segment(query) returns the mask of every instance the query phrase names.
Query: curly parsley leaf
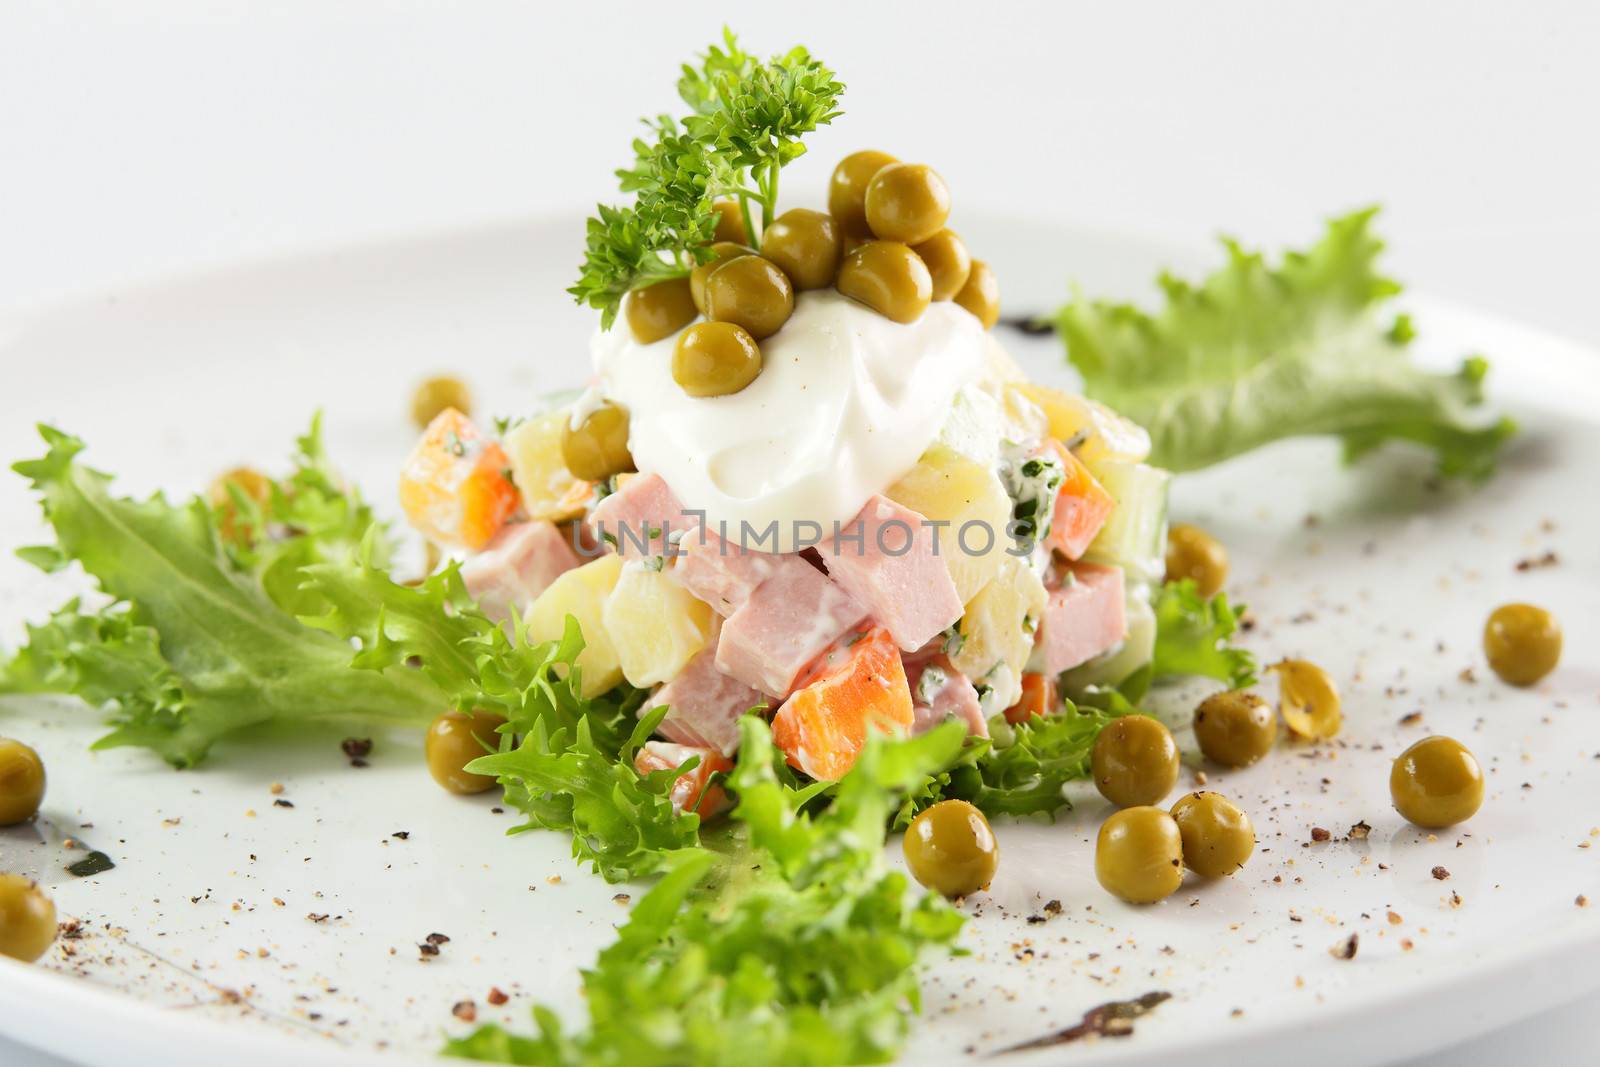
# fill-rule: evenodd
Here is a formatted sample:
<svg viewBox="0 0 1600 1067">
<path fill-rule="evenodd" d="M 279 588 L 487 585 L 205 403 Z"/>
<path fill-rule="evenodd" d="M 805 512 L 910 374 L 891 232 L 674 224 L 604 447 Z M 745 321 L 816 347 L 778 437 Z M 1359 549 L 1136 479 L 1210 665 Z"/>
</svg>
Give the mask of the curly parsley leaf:
<svg viewBox="0 0 1600 1067">
<path fill-rule="evenodd" d="M 685 65 L 678 92 L 695 113 L 683 120 L 685 132 L 748 178 L 757 190 L 754 197 L 745 192 L 741 198 L 758 202 L 762 210 L 761 229 L 772 223 L 778 194 L 778 172 L 806 151 L 801 138 L 842 114 L 836 105 L 844 90 L 832 71 L 799 46 L 762 64 L 741 49 L 731 31 L 724 30 L 725 50 L 712 45 L 698 67 Z"/>
<path fill-rule="evenodd" d="M 684 257 L 679 234 L 664 219 L 634 207 L 597 206 L 597 214 L 587 221 L 585 258 L 577 281 L 568 291 L 578 302 L 602 310 L 602 327 L 609 329 L 626 294 L 634 289 L 686 274 L 691 265 Z M 708 201 L 703 217 L 714 225 Z M 693 208 L 697 218 L 702 214 L 697 206 Z"/>
<path fill-rule="evenodd" d="M 1349 460 L 1388 442 L 1406 440 L 1434 451 L 1442 474 L 1481 477 L 1491 472 L 1501 447 L 1515 430 L 1511 419 L 1488 420 L 1480 413 L 1487 362 L 1478 356 L 1466 359 L 1454 373 L 1431 373 L 1413 365 L 1408 348 L 1414 332 L 1410 319 L 1391 310 L 1400 285 L 1375 270 L 1383 244 L 1370 229 L 1375 208 L 1330 221 L 1325 236 L 1306 252 L 1288 252 L 1277 265 L 1229 240 L 1225 266 L 1196 284 L 1163 274 L 1164 306 L 1153 315 L 1129 305 L 1076 299 L 1058 312 L 1055 321 L 1072 363 L 1083 375 L 1088 393 L 1148 428 L 1153 440 L 1152 463 L 1177 471 L 1200 469 L 1288 436 L 1329 435 L 1342 439 Z"/>
<path fill-rule="evenodd" d="M 416 725 L 428 722 L 447 696 L 423 673 L 404 669 L 351 671 L 351 645 L 301 623 L 293 612 L 308 602 L 281 568 L 287 558 L 323 558 L 344 554 L 362 523 L 361 539 L 375 545 L 376 534 L 355 503 L 329 527 L 316 524 L 280 536 L 301 539 L 293 546 L 268 546 L 264 534 L 236 556 L 218 534 L 218 515 L 200 499 L 176 506 L 159 494 L 140 501 L 112 495 L 109 477 L 80 463 L 81 440 L 42 426 L 47 455 L 14 466 L 36 489 L 57 542 L 24 553 L 33 562 L 52 570 L 76 561 L 113 602 L 102 611 L 86 615 L 75 600 L 42 625 L 30 627 L 28 644 L 4 669 L 8 687 L 76 694 L 97 705 L 108 705 L 113 731 L 95 745 L 148 747 L 176 766 L 193 766 L 220 738 L 247 727 L 275 720 L 339 720 Z M 311 519 L 312 501 L 293 500 L 281 483 L 272 494 L 287 512 Z M 312 476 L 304 465 L 297 472 L 307 493 Z"/>
<path fill-rule="evenodd" d="M 568 290 L 578 302 L 602 311 L 602 328 L 609 329 L 627 292 L 688 273 L 713 239 L 716 221 L 713 205 L 720 198 L 733 198 L 740 204 L 752 242 L 758 247 L 762 230 L 774 220 L 780 169 L 804 153 L 802 137 L 836 118 L 843 87 L 828 68 L 800 47 L 762 62 L 744 50 L 726 29 L 721 47 L 712 45 L 698 64 L 685 65 L 677 88 L 692 113 L 680 120 L 666 115 L 646 121 L 647 134 L 634 140 L 634 163 L 617 172 L 622 192 L 634 194 L 631 206 L 599 206 L 587 223 L 585 256 L 577 282 Z"/>
</svg>

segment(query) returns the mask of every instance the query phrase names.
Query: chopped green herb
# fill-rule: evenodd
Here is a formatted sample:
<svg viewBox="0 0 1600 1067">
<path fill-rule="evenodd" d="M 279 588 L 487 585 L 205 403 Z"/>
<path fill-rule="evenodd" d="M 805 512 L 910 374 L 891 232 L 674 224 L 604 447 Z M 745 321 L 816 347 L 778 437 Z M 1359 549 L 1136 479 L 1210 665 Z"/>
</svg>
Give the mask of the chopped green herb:
<svg viewBox="0 0 1600 1067">
<path fill-rule="evenodd" d="M 86 877 L 95 875 L 113 869 L 116 865 L 106 853 L 96 850 L 90 852 L 83 858 L 67 866 L 65 870 L 76 877 Z"/>
<path fill-rule="evenodd" d="M 915 698 L 917 703 L 926 706 L 931 706 L 940 690 L 949 682 L 950 677 L 948 672 L 939 666 L 930 664 L 924 668 L 919 678 Z"/>
</svg>

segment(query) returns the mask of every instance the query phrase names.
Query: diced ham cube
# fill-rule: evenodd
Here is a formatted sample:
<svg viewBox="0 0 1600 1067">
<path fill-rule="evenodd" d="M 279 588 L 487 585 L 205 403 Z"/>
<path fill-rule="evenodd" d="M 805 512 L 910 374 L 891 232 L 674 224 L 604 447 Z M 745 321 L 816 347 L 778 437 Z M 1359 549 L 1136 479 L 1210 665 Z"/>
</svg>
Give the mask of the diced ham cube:
<svg viewBox="0 0 1600 1067">
<path fill-rule="evenodd" d="M 729 800 L 721 785 L 710 781 L 715 772 L 730 772 L 733 768 L 732 762 L 714 750 L 658 741 L 647 741 L 635 755 L 634 766 L 641 775 L 660 770 L 674 769 L 696 757 L 700 760 L 697 766 L 675 779 L 669 792 L 671 803 L 677 812 L 694 811 L 705 820 L 729 808 Z"/>
<path fill-rule="evenodd" d="M 716 666 L 723 672 L 773 697 L 788 696 L 802 672 L 835 641 L 866 617 L 867 611 L 838 585 L 796 556 L 785 556 L 776 573 L 761 583 L 723 625 L 716 649 Z"/>
<path fill-rule="evenodd" d="M 502 622 L 523 611 L 561 574 L 580 565 L 582 561 L 561 530 L 548 520 L 537 520 L 509 524 L 481 551 L 468 558 L 459 568 L 467 590 L 488 617 Z"/>
<path fill-rule="evenodd" d="M 715 649 L 708 648 L 694 657 L 677 676 L 655 691 L 640 713 L 666 704 L 670 709 L 657 731 L 671 741 L 699 748 L 713 749 L 729 757 L 737 750 L 740 738 L 737 721 L 754 707 L 769 704 L 768 699 L 755 689 L 719 670 L 715 663 Z"/>
<path fill-rule="evenodd" d="M 652 473 L 619 478 L 619 489 L 597 504 L 586 521 L 598 537 L 625 558 L 667 554 L 668 537 L 675 541 L 699 525 L 698 514 L 685 511 L 680 501 L 661 477 Z"/>
<path fill-rule="evenodd" d="M 946 655 L 939 653 L 933 655 L 907 656 L 902 659 L 913 701 L 912 735 L 921 734 L 953 717 L 965 722 L 971 735 L 988 738 L 989 733 L 976 690 L 968 678 L 954 666 Z"/>
<path fill-rule="evenodd" d="M 1120 567 L 1078 563 L 1063 567 L 1056 582 L 1047 583 L 1048 595 L 1038 641 L 1044 673 L 1052 676 L 1083 663 L 1115 647 L 1126 635 L 1124 576 Z"/>
<path fill-rule="evenodd" d="M 740 608 L 760 584 L 779 570 L 787 557 L 763 552 L 743 549 L 702 528 L 689 533 L 680 543 L 680 553 L 674 571 L 681 584 L 693 595 L 709 605 L 721 616 L 728 617 Z"/>
<path fill-rule="evenodd" d="M 822 556 L 830 577 L 866 608 L 872 619 L 887 629 L 902 650 L 913 652 L 956 621 L 964 609 L 946 563 L 934 551 L 935 531 L 921 515 L 880 495 L 874 496 L 824 549 Z M 940 537 L 940 551 L 952 550 L 954 536 Z"/>
</svg>

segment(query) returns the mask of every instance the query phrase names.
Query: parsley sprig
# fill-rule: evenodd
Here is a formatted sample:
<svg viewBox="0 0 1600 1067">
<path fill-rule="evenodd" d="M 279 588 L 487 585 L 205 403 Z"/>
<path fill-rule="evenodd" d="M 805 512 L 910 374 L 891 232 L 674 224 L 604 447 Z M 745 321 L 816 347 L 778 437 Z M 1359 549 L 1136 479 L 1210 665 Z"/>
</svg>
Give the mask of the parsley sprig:
<svg viewBox="0 0 1600 1067">
<path fill-rule="evenodd" d="M 617 172 L 622 192 L 635 195 L 632 205 L 600 206 L 587 223 L 587 248 L 578 280 L 569 290 L 578 302 L 601 310 L 603 328 L 609 328 L 627 292 L 688 273 L 706 255 L 715 230 L 714 202 L 727 198 L 737 202 L 754 246 L 775 217 L 781 169 L 806 151 L 801 138 L 842 114 L 836 105 L 844 89 L 831 70 L 801 46 L 762 62 L 743 49 L 731 31 L 724 30 L 722 45 L 711 45 L 697 64 L 685 64 L 677 89 L 691 113 L 680 119 L 665 114 L 646 122 L 648 133 L 634 140 L 634 164 Z"/>
</svg>

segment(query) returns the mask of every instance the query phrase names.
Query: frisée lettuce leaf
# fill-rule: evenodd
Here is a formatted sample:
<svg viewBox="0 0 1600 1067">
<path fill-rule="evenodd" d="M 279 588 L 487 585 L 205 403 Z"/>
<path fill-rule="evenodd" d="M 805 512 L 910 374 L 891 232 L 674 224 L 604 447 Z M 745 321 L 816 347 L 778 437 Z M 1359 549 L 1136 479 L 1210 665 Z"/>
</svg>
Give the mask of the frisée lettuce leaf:
<svg viewBox="0 0 1600 1067">
<path fill-rule="evenodd" d="M 1231 689 L 1246 688 L 1257 681 L 1257 662 L 1251 651 L 1233 646 L 1229 640 L 1239 629 L 1240 611 L 1230 606 L 1226 594 L 1220 592 L 1209 598 L 1202 596 L 1192 578 L 1166 583 L 1156 592 L 1152 604 L 1157 620 L 1156 639 L 1149 674 L 1155 678 L 1194 676 L 1209 677 L 1225 683 Z"/>
<path fill-rule="evenodd" d="M 668 709 L 660 707 L 640 718 L 619 748 L 607 747 L 608 727 L 619 713 L 633 720 L 625 708 L 636 701 L 596 703 L 572 724 L 552 727 L 553 716 L 539 716 L 523 734 L 520 745 L 478 758 L 469 765 L 470 772 L 496 776 L 504 790 L 505 802 L 527 815 L 527 821 L 510 832 L 517 833 L 535 829 L 557 830 L 571 835 L 573 855 L 611 882 L 647 877 L 672 868 L 688 851 L 700 848 L 700 815 L 675 810 L 669 795 L 673 782 L 696 766 L 694 760 L 676 768 L 640 774 L 633 766 L 633 754 L 654 732 Z M 569 617 L 566 643 L 578 639 L 577 650 L 582 647 L 575 620 Z M 572 683 L 547 677 L 552 689 L 565 689 Z"/>
<path fill-rule="evenodd" d="M 331 558 L 348 552 L 354 539 L 376 545 L 369 513 L 352 497 L 338 521 L 282 551 L 262 545 L 235 556 L 219 535 L 216 514 L 202 499 L 175 505 L 159 494 L 141 501 L 112 495 L 109 476 L 80 463 L 81 440 L 41 426 L 48 453 L 13 468 L 33 483 L 57 542 L 24 550 L 22 557 L 50 571 L 76 561 L 112 601 L 106 609 L 89 613 L 74 599 L 44 624 L 29 627 L 28 643 L 4 669 L 0 684 L 12 690 L 67 692 L 108 708 L 113 729 L 95 747 L 143 746 L 178 767 L 194 766 L 220 737 L 273 720 L 347 719 L 371 723 L 424 724 L 450 702 L 448 694 L 422 672 L 407 670 L 353 670 L 351 645 L 299 621 L 293 612 L 313 603 L 289 576 L 291 559 Z M 296 503 L 297 514 L 310 512 L 310 499 Z"/>
<path fill-rule="evenodd" d="M 96 612 L 75 598 L 42 623 L 28 627 L 28 642 L 0 670 L 0 690 L 69 693 L 108 710 L 113 729 L 95 747 L 142 746 L 178 767 L 196 766 L 219 740 L 252 726 L 328 720 L 421 727 L 449 708 L 490 710 L 507 718 L 500 754 L 481 759 L 484 773 L 500 774 L 508 802 L 528 814 L 528 824 L 571 833 L 575 855 L 612 880 L 657 873 L 680 851 L 698 845 L 698 816 L 674 813 L 667 795 L 680 770 L 638 775 L 630 759 L 665 711 L 637 719 L 644 693 L 625 687 L 585 700 L 576 661 L 584 642 L 573 618 L 561 640 L 530 644 L 520 627 L 510 633 L 477 610 L 454 564 L 414 585 L 397 584 L 382 565 L 391 548 L 367 506 L 331 472 L 316 423 L 299 444 L 294 471 L 258 500 L 235 491 L 231 509 L 212 508 L 203 498 L 175 505 L 160 495 L 137 501 L 112 494 L 109 477 L 81 463 L 82 441 L 46 427 L 47 455 L 16 466 L 40 495 L 57 543 L 24 550 L 25 558 L 51 571 L 77 562 L 111 600 Z"/>
<path fill-rule="evenodd" d="M 1384 245 L 1370 227 L 1376 208 L 1333 219 L 1321 241 L 1304 252 L 1288 252 L 1276 266 L 1231 240 L 1224 241 L 1228 261 L 1214 273 L 1194 284 L 1167 274 L 1158 279 L 1166 304 L 1152 314 L 1130 304 L 1074 299 L 1054 316 L 1071 362 L 1083 375 L 1088 394 L 1144 426 L 1152 434 L 1152 463 L 1179 472 L 1203 468 L 1285 437 L 1329 434 L 1342 440 L 1349 460 L 1391 441 L 1409 441 L 1434 451 L 1441 474 L 1479 478 L 1491 472 L 1501 447 L 1515 430 L 1510 418 L 1491 419 L 1479 412 L 1488 362 L 1474 355 L 1449 374 L 1422 370 L 1410 360 L 1409 345 L 1415 333 L 1411 320 L 1391 307 L 1400 285 L 1377 272 L 1376 260 Z"/>
<path fill-rule="evenodd" d="M 792 1067 L 888 1062 L 904 1043 L 910 1021 L 904 1008 L 920 1004 L 916 968 L 927 957 L 951 952 L 964 917 L 939 896 L 913 890 L 904 874 L 888 869 L 882 853 L 889 819 L 907 793 L 958 756 L 966 730 L 954 722 L 907 741 L 871 740 L 850 772 L 831 788 L 831 803 L 812 811 L 819 787 L 794 788 L 764 722 L 747 716 L 731 787 L 740 799 L 731 816 L 738 843 L 727 855 L 704 850 L 683 854 L 636 906 L 614 942 L 582 976 L 588 1027 L 569 1034 L 552 1011 L 535 1008 L 536 1035 L 520 1037 L 492 1024 L 447 1045 L 446 1055 L 544 1067 L 607 1067 L 691 1063 L 705 1067 L 742 1067 L 755 1063 Z"/>
</svg>

